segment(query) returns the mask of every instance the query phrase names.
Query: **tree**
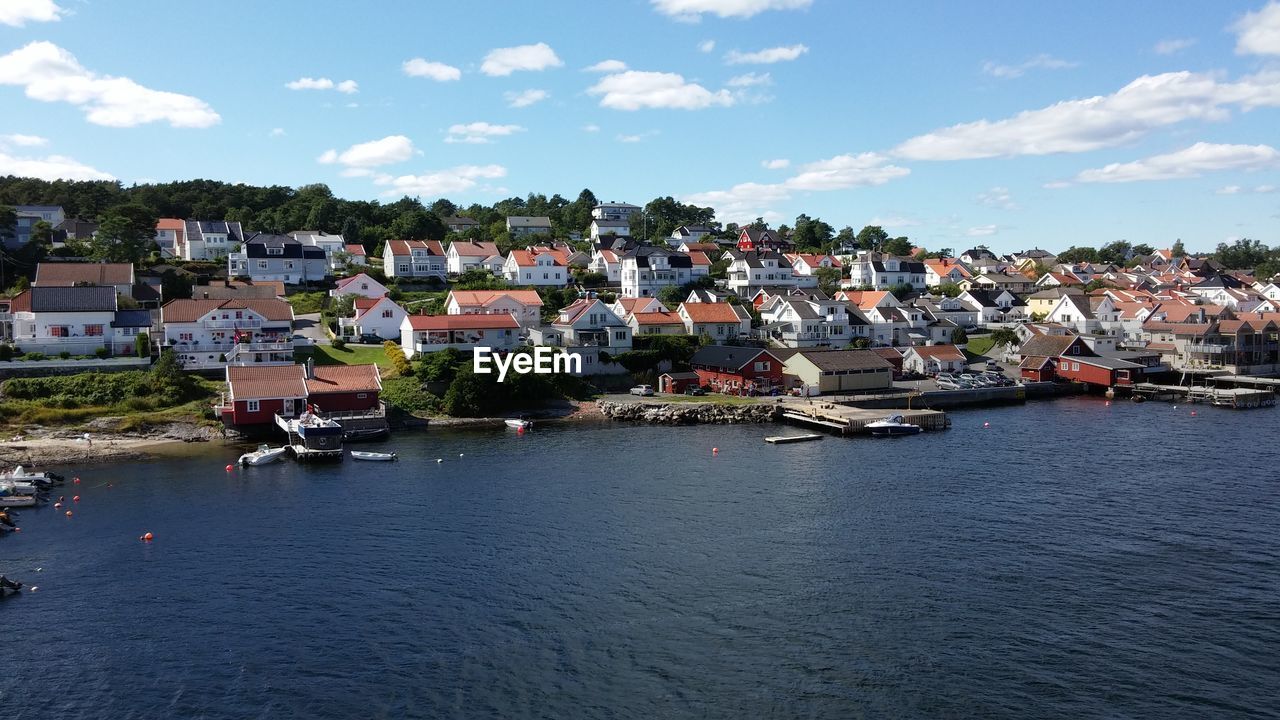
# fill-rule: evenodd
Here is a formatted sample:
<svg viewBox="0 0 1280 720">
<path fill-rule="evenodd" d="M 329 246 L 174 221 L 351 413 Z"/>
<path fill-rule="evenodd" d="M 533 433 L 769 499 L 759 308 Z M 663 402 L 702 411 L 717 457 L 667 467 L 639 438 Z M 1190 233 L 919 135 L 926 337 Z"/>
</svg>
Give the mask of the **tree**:
<svg viewBox="0 0 1280 720">
<path fill-rule="evenodd" d="M 439 218 L 435 214 L 419 209 L 405 211 L 399 214 L 391 224 L 390 228 L 396 239 L 415 240 L 443 240 L 447 233 L 447 229 Z"/>
<path fill-rule="evenodd" d="M 1069 263 L 1100 262 L 1099 252 L 1095 248 L 1082 246 L 1081 247 L 1073 246 L 1057 255 L 1058 261 L 1062 263 Z"/>
<path fill-rule="evenodd" d="M 909 283 L 896 283 L 888 288 L 889 292 L 895 296 L 898 300 L 903 300 L 914 292 L 914 287 Z"/>
<path fill-rule="evenodd" d="M 957 297 L 963 293 L 962 288 L 957 284 L 953 282 L 943 282 L 938 288 L 939 292 L 946 297 L 953 298 Z"/>
<path fill-rule="evenodd" d="M 829 296 L 833 296 L 840 288 L 842 277 L 841 269 L 837 268 L 820 267 L 815 270 L 815 274 L 818 279 L 818 286 L 819 290 Z"/>
<path fill-rule="evenodd" d="M 818 218 L 811 218 L 804 214 L 797 216 L 791 239 L 799 251 L 824 252 L 830 244 L 834 236 L 834 230 L 831 225 Z M 779 226 L 779 232 L 783 233 L 783 226 Z"/>
<path fill-rule="evenodd" d="M 355 295 L 347 293 L 338 296 L 334 299 L 332 307 L 332 314 L 338 318 L 346 318 L 354 316 L 354 303 Z"/>
<path fill-rule="evenodd" d="M 900 256 L 910 256 L 913 246 L 908 237 L 899 237 L 885 241 L 882 247 L 883 252 L 891 255 Z"/>
<path fill-rule="evenodd" d="M 1177 239 L 1171 249 L 1171 255 L 1175 258 L 1180 258 L 1186 255 L 1185 248 L 1182 239 Z"/>
<path fill-rule="evenodd" d="M 355 216 L 347 216 L 343 222 L 340 231 L 345 243 L 356 244 L 360 242 L 361 230 L 362 225 L 360 219 Z"/>
<path fill-rule="evenodd" d="M 1241 238 L 1229 245 L 1225 243 L 1219 243 L 1213 257 L 1219 264 L 1228 269 L 1251 269 L 1271 258 L 1272 250 L 1258 240 L 1246 238 Z"/>
<path fill-rule="evenodd" d="M 154 244 L 155 228 L 158 221 L 158 215 L 154 209 L 138 204 L 131 204 L 113 208 L 109 210 L 90 244 L 91 257 L 98 260 L 135 263 L 143 259 Z"/>
<path fill-rule="evenodd" d="M 1131 246 L 1133 253 L 1138 256 L 1150 256 L 1154 254 L 1155 250 L 1151 245 L 1142 243 Z"/>
<path fill-rule="evenodd" d="M 1124 265 L 1134 255 L 1134 250 L 1131 244 L 1123 240 L 1119 240 L 1107 244 L 1098 250 L 1098 255 L 1101 262 L 1119 265 Z"/>
<path fill-rule="evenodd" d="M 458 207 L 452 202 L 445 198 L 441 198 L 432 203 L 430 210 L 439 218 L 454 217 L 458 215 Z"/>
<path fill-rule="evenodd" d="M 991 331 L 992 348 L 1004 346 L 1012 347 L 1019 344 L 1018 336 L 1014 330 L 1007 328 L 998 328 Z"/>
<path fill-rule="evenodd" d="M 841 247 L 856 241 L 856 236 L 851 226 L 845 226 L 839 230 L 834 239 L 833 244 L 833 250 L 837 250 Z"/>
<path fill-rule="evenodd" d="M 879 250 L 884 243 L 889 239 L 888 235 L 881 226 L 866 226 L 857 234 L 856 239 L 859 246 L 865 250 Z"/>
<path fill-rule="evenodd" d="M 668 196 L 656 198 L 645 205 L 642 211 L 633 215 L 630 221 L 631 235 L 645 239 L 670 237 L 675 229 L 683 225 L 706 225 L 711 223 L 715 214 L 713 208 L 681 203 Z"/>
<path fill-rule="evenodd" d="M 966 332 L 963 328 L 957 327 L 952 334 L 952 343 L 956 345 L 962 345 L 967 344 L 968 337 Z"/>
</svg>

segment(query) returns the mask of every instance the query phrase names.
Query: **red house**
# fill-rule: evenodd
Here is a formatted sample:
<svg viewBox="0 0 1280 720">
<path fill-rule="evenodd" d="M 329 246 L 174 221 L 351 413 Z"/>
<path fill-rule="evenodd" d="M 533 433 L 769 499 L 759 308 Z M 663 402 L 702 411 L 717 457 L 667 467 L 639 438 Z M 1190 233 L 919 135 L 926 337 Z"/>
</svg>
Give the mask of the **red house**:
<svg viewBox="0 0 1280 720">
<path fill-rule="evenodd" d="M 1068 356 L 1058 358 L 1056 372 L 1058 379 L 1080 382 L 1104 388 L 1116 386 L 1130 386 L 1141 379 L 1144 367 L 1140 364 L 1117 358 L 1100 356 Z"/>
<path fill-rule="evenodd" d="M 736 249 L 742 252 L 761 251 L 772 251 L 786 253 L 793 251 L 793 245 L 774 230 L 766 229 L 759 229 L 751 227 L 746 227 L 741 229 Z"/>
<path fill-rule="evenodd" d="M 226 426 L 242 430 L 274 426 L 274 416 L 296 417 L 310 404 L 319 412 L 330 415 L 377 413 L 382 407 L 379 397 L 381 389 L 380 375 L 376 365 L 313 367 L 309 378 L 307 365 L 258 366 L 227 366 L 226 371 L 227 389 L 215 411 Z"/>
<path fill-rule="evenodd" d="M 707 345 L 698 350 L 690 360 L 691 369 L 697 374 L 699 384 L 723 393 L 743 395 L 757 393 L 767 393 L 776 388 L 783 388 L 782 373 L 783 361 L 768 350 L 749 347 Z"/>
<path fill-rule="evenodd" d="M 1055 379 L 1058 359 L 1063 356 L 1094 356 L 1095 354 L 1081 336 L 1068 334 L 1066 335 L 1034 335 L 1025 341 L 1019 351 L 1022 361 L 1020 366 L 1022 378 L 1035 381 L 1051 381 Z"/>
</svg>

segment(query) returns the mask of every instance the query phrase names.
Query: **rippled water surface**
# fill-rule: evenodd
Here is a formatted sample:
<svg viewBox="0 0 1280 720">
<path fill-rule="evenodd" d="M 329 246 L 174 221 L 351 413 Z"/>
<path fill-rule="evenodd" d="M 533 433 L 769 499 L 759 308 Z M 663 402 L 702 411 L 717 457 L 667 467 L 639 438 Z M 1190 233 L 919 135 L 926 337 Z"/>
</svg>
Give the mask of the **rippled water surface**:
<svg viewBox="0 0 1280 720">
<path fill-rule="evenodd" d="M 706 717 L 1063 717 L 1275 717 L 1280 704 L 1280 410 L 1227 411 L 1076 399 L 954 414 L 952 430 L 897 440 L 841 439 L 773 447 L 760 438 L 793 430 L 773 426 L 664 428 L 615 424 L 539 428 L 519 438 L 511 431 L 401 433 L 381 448 L 399 451 L 401 462 L 223 469 L 240 451 L 214 447 L 200 457 L 78 469 L 82 499 L 70 520 L 51 508 L 21 513 L 22 533 L 0 539 L 0 571 L 40 588 L 0 602 L 0 706 L 9 718 Z"/>
</svg>

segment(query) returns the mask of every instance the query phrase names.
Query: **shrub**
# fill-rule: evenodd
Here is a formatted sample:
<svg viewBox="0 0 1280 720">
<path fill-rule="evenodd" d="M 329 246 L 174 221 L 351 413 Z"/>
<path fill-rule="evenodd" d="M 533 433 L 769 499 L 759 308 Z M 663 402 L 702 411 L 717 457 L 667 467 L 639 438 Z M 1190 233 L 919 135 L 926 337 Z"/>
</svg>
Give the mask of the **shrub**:
<svg viewBox="0 0 1280 720">
<path fill-rule="evenodd" d="M 346 342 L 341 338 L 335 338 L 331 344 L 334 349 L 339 350 L 343 350 L 346 346 Z"/>
<path fill-rule="evenodd" d="M 71 358 L 71 353 L 68 351 L 61 351 L 57 354 L 59 359 L 66 360 Z"/>
<path fill-rule="evenodd" d="M 389 406 L 406 413 L 417 414 L 432 414 L 439 413 L 442 408 L 442 402 L 440 398 L 423 389 L 422 384 L 417 379 L 410 377 L 384 379 L 382 392 L 380 396 Z"/>
<path fill-rule="evenodd" d="M 94 354 L 96 358 L 101 359 L 105 359 L 110 355 L 110 351 L 105 347 L 100 347 L 95 350 Z"/>
<path fill-rule="evenodd" d="M 384 352 L 391 362 L 393 370 L 399 375 L 405 377 L 412 375 L 412 367 L 398 343 L 389 339 L 383 343 Z"/>
<path fill-rule="evenodd" d="M 41 352 L 30 352 L 21 356 L 21 360 L 36 361 L 48 360 L 48 356 Z"/>
<path fill-rule="evenodd" d="M 14 348 L 7 344 L 0 344 L 0 361 L 11 361 L 14 355 Z"/>
<path fill-rule="evenodd" d="M 136 337 L 135 344 L 137 351 L 138 357 L 142 358 L 146 358 L 150 356 L 150 342 L 149 335 L 140 331 Z"/>
</svg>

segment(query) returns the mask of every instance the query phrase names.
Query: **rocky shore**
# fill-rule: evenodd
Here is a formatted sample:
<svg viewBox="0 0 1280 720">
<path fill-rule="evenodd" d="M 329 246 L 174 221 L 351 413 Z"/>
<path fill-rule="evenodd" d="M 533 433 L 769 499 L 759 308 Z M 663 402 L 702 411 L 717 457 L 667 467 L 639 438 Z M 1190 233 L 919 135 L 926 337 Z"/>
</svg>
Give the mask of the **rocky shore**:
<svg viewBox="0 0 1280 720">
<path fill-rule="evenodd" d="M 671 403 L 639 402 L 618 402 L 601 400 L 597 403 L 603 416 L 610 419 L 664 425 L 719 424 L 746 424 L 774 422 L 780 414 L 781 408 L 774 404 L 727 405 L 714 403 Z"/>
<path fill-rule="evenodd" d="M 179 443 L 203 442 L 222 439 L 218 429 L 191 423 L 172 423 L 154 426 L 143 432 L 110 432 L 100 429 L 111 425 L 120 418 L 101 418 L 87 424 L 84 429 L 73 431 L 64 428 L 28 427 L 19 433 L 5 437 L 0 442 L 0 467 L 11 467 L 17 465 L 40 468 L 59 465 L 99 463 L 147 458 L 157 446 Z"/>
</svg>

